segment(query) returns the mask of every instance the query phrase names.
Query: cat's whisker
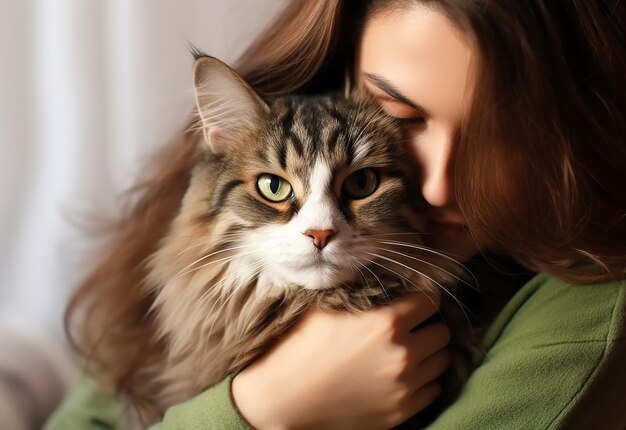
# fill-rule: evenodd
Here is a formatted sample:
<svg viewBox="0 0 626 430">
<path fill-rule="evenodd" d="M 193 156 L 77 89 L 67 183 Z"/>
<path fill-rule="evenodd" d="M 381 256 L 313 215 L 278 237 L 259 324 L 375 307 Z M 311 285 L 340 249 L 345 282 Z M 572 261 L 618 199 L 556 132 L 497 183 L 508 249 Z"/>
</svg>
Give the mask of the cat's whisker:
<svg viewBox="0 0 626 430">
<path fill-rule="evenodd" d="M 381 287 L 382 290 L 387 298 L 389 303 L 392 301 L 390 296 L 385 288 L 383 283 L 381 279 L 366 265 L 360 262 L 357 258 L 353 256 L 353 257 L 357 262 L 359 264 L 371 273 L 378 282 Z M 366 260 L 371 262 L 372 261 L 366 258 Z"/>
<path fill-rule="evenodd" d="M 227 263 L 231 260 L 235 258 L 240 254 L 232 254 L 225 257 L 219 258 L 220 259 L 210 261 L 198 267 L 187 270 L 183 272 L 182 270 L 175 275 L 174 278 L 182 277 L 202 269 L 211 265 L 219 262 L 223 262 L 222 265 Z"/>
<path fill-rule="evenodd" d="M 232 261 L 239 257 L 239 255 L 229 255 L 229 256 L 214 260 L 194 269 L 191 269 L 186 272 L 177 275 L 177 277 L 181 277 L 186 276 L 193 273 L 201 270 L 207 267 L 216 263 L 221 263 L 213 268 L 216 269 L 226 266 L 228 264 Z"/>
<path fill-rule="evenodd" d="M 341 281 L 340 280 L 340 284 L 347 289 L 351 288 L 350 285 L 345 282 Z"/>
<path fill-rule="evenodd" d="M 418 244 L 407 242 L 400 241 L 398 240 L 396 241 L 385 239 L 389 242 L 382 242 L 385 243 L 392 244 L 402 246 L 406 246 L 415 248 L 419 249 L 436 254 L 447 259 L 456 263 L 462 264 L 451 256 L 455 254 L 443 253 L 435 249 L 422 244 Z M 462 256 L 454 255 L 460 258 Z"/>
<path fill-rule="evenodd" d="M 398 276 L 406 281 L 416 287 L 417 291 L 422 291 L 423 293 L 424 289 L 416 284 L 412 281 L 406 277 L 384 265 L 372 260 L 365 258 L 365 260 L 388 271 L 397 276 Z M 436 303 L 431 294 L 425 294 L 429 301 L 436 307 L 438 307 L 437 303 Z M 470 323 L 462 305 L 461 308 L 468 323 L 471 327 L 471 323 Z"/>
<path fill-rule="evenodd" d="M 431 277 L 420 271 L 395 260 L 384 256 L 379 255 L 375 253 L 367 252 L 367 253 L 377 258 L 385 260 L 398 265 L 411 271 L 427 279 L 436 285 L 457 303 L 461 309 L 470 327 L 471 325 L 471 321 L 467 313 L 467 312 L 471 312 L 463 303 L 456 298 L 453 293 L 442 285 L 442 284 Z M 406 278 L 399 273 L 388 268 L 389 267 L 382 266 L 393 273 L 406 279 Z"/>
<path fill-rule="evenodd" d="M 233 238 L 240 238 L 243 232 L 238 231 L 232 232 L 223 232 L 217 233 L 213 231 L 206 234 L 173 234 L 169 237 L 176 238 L 191 238 L 195 239 L 204 238 L 214 238 L 218 235 L 220 240 L 223 244 L 229 240 L 226 239 Z"/>
<path fill-rule="evenodd" d="M 184 249 L 175 255 L 175 259 L 179 258 L 183 254 L 191 250 L 201 247 L 215 247 L 215 244 L 210 244 L 206 242 L 192 245 Z M 192 238 L 197 239 L 206 237 L 208 238 L 213 236 L 211 235 L 187 236 L 178 235 L 174 237 Z M 222 241 L 226 241 L 229 237 L 226 235 L 221 236 Z M 219 248 L 223 250 L 224 243 L 218 244 Z M 243 247 L 249 247 L 254 245 L 249 244 L 247 245 L 240 245 Z M 225 246 L 230 246 L 229 244 Z"/>
<path fill-rule="evenodd" d="M 253 272 L 246 277 L 243 281 L 237 283 L 228 294 L 228 296 L 224 299 L 224 294 L 229 290 L 225 289 L 216 289 L 222 284 L 224 284 L 231 279 L 240 275 L 236 272 L 230 274 L 208 288 L 206 292 L 215 292 L 219 294 L 218 299 L 214 303 L 207 315 L 211 313 L 217 303 L 221 302 L 220 308 L 218 308 L 218 313 L 222 308 L 222 306 L 230 301 L 230 299 L 237 291 L 239 289 L 249 284 L 254 279 L 255 279 L 262 270 L 265 265 L 261 262 L 256 262 L 252 268 Z"/>
<path fill-rule="evenodd" d="M 225 290 L 221 288 L 217 288 L 231 279 L 241 275 L 238 271 L 234 271 L 223 277 L 219 280 L 206 289 L 206 291 L 200 296 L 199 301 L 201 304 L 208 299 L 211 295 L 215 294 L 219 294 L 218 300 L 222 300 Z M 234 256 L 228 261 L 223 263 L 222 266 L 225 266 L 240 256 Z M 250 265 L 254 264 L 253 270 L 259 265 L 258 261 L 257 263 L 250 263 Z M 222 271 L 226 270 L 222 267 Z"/>
<path fill-rule="evenodd" d="M 400 246 L 405 247 L 412 248 L 427 252 L 434 254 L 454 263 L 459 266 L 467 273 L 472 277 L 475 282 L 476 286 L 476 290 L 480 290 L 478 281 L 469 268 L 461 262 L 453 258 L 449 255 L 441 252 L 429 247 L 421 245 L 418 245 L 406 242 L 399 241 L 383 240 L 377 242 L 384 244 Z"/>
<path fill-rule="evenodd" d="M 429 233 L 421 232 L 396 232 L 394 233 L 389 233 L 369 234 L 365 234 L 362 236 L 369 237 L 390 236 L 403 235 L 426 235 Z"/>
<path fill-rule="evenodd" d="M 239 246 L 231 247 L 229 248 L 219 249 L 204 256 L 187 265 L 187 266 L 180 270 L 176 276 L 176 277 L 199 262 L 211 257 L 220 253 L 243 248 L 250 246 L 248 245 L 243 245 Z M 179 253 L 177 256 L 181 255 Z"/>
<path fill-rule="evenodd" d="M 427 288 L 422 287 L 418 285 L 410 279 L 396 271 L 392 269 L 381 263 L 368 259 L 369 262 L 378 266 L 403 279 L 415 287 L 416 287 L 417 291 L 421 292 L 425 292 L 428 294 L 425 294 L 429 301 L 436 307 L 438 307 L 437 303 L 436 303 L 431 294 L 433 291 Z"/>
<path fill-rule="evenodd" d="M 229 303 L 234 294 L 251 283 L 266 266 L 263 262 L 257 262 L 253 270 L 255 270 L 249 276 L 232 289 L 230 293 L 222 302 L 220 306 L 217 310 L 218 314 L 222 310 L 225 305 Z M 207 339 L 210 339 L 216 322 L 215 320 L 210 327 L 208 332 Z M 212 312 L 214 307 L 218 302 L 216 301 L 209 312 Z M 211 287 L 211 288 L 215 288 L 215 285 Z"/>
<path fill-rule="evenodd" d="M 181 277 L 207 267 L 210 265 L 220 262 L 224 262 L 224 264 L 235 258 L 253 254 L 256 252 L 254 251 L 243 253 L 239 253 L 225 257 L 217 259 L 218 260 L 213 260 L 198 267 L 182 272 L 182 271 L 175 275 L 175 277 Z M 212 254 L 214 255 L 220 252 L 224 252 L 228 250 L 224 250 L 222 251 L 218 251 Z M 193 265 L 200 261 L 197 261 L 186 267 L 194 266 Z M 206 256 L 198 260 L 203 260 L 210 256 Z"/>
<path fill-rule="evenodd" d="M 207 243 L 202 243 L 194 245 L 193 245 L 186 248 L 182 250 L 178 253 L 176 255 L 174 258 L 174 260 L 178 259 L 180 256 L 189 251 L 200 247 L 207 246 Z"/>
<path fill-rule="evenodd" d="M 254 273 L 249 276 L 245 283 L 243 283 L 239 286 L 236 288 L 239 290 L 247 285 L 255 278 L 257 278 L 260 273 L 266 269 L 268 265 L 267 264 L 263 264 L 259 266 L 258 265 L 258 270 Z M 247 320 L 245 325 L 243 326 L 243 330 L 240 332 L 246 332 L 250 331 L 251 325 L 254 322 L 251 320 Z"/>
<path fill-rule="evenodd" d="M 414 256 L 390 249 L 382 247 L 379 247 L 380 250 L 393 253 L 419 262 L 435 268 L 444 273 L 445 273 L 458 281 L 475 290 L 478 290 L 477 287 L 469 283 L 463 279 L 449 271 L 433 263 L 426 260 L 421 259 Z"/>
<path fill-rule="evenodd" d="M 213 284 L 208 288 L 206 290 L 199 300 L 204 300 L 204 296 L 210 293 L 219 293 L 223 296 L 223 290 L 215 288 L 226 282 L 230 279 L 239 276 L 239 272 L 234 271 L 223 277 L 220 280 Z M 225 266 L 240 258 L 246 256 L 241 254 L 230 256 L 227 260 L 223 262 L 221 266 Z M 224 267 L 220 270 L 224 271 L 227 269 Z"/>
<path fill-rule="evenodd" d="M 417 291 L 424 291 L 424 289 L 406 277 L 399 273 L 373 260 L 363 257 L 363 259 L 372 264 L 382 268 L 391 273 L 403 279 L 409 283 L 416 287 Z M 427 296 L 431 302 L 436 305 L 435 301 L 428 295 Z M 365 267 L 375 276 L 376 276 L 366 265 Z M 382 287 L 382 283 L 378 277 L 379 281 Z"/>
<path fill-rule="evenodd" d="M 206 290 L 198 300 L 200 307 L 203 306 L 205 301 L 208 300 L 211 295 L 216 294 L 218 295 L 213 305 L 207 314 L 210 315 L 214 308 L 217 303 L 224 300 L 224 296 L 225 290 L 220 288 L 220 289 L 216 288 L 233 278 L 239 276 L 239 272 L 232 272 L 210 286 L 206 288 Z M 262 262 L 257 262 L 252 270 L 256 270 L 257 268 L 262 266 Z M 255 276 L 259 274 L 258 271 Z"/>
<path fill-rule="evenodd" d="M 350 256 L 356 261 L 357 265 L 356 266 L 352 266 L 363 279 L 368 289 L 370 288 L 369 283 L 367 278 L 360 269 L 359 266 L 364 266 L 363 264 L 359 262 L 357 258 L 354 256 Z"/>
</svg>

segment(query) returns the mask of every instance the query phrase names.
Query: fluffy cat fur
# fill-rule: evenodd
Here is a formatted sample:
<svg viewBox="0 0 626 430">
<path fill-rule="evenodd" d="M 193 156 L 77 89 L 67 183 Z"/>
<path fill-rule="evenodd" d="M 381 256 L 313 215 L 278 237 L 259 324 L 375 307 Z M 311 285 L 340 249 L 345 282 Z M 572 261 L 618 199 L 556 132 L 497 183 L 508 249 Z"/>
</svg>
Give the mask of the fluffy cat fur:
<svg viewBox="0 0 626 430">
<path fill-rule="evenodd" d="M 189 186 L 173 224 L 149 263 L 149 274 L 143 287 L 154 299 L 150 311 L 155 317 L 162 354 L 142 370 L 146 397 L 138 407 L 144 425 L 158 420 L 169 406 L 191 398 L 230 373 L 245 367 L 312 306 L 333 310 L 356 312 L 389 302 L 393 297 L 418 290 L 448 297 L 444 286 L 456 282 L 458 267 L 445 256 L 423 246 L 419 232 L 423 230 L 422 207 L 414 172 L 397 123 L 363 95 L 312 97 L 288 96 L 265 101 L 232 70 L 214 58 L 206 57 L 196 59 L 194 78 L 199 116 L 204 137 L 201 160 L 193 167 Z M 276 175 L 291 184 L 292 194 L 283 201 L 271 202 L 259 191 L 259 177 L 264 174 Z M 349 197 L 347 180 L 363 186 L 373 175 L 378 183 L 372 193 L 362 198 Z M 311 231 L 333 231 L 324 247 L 319 248 Z"/>
</svg>

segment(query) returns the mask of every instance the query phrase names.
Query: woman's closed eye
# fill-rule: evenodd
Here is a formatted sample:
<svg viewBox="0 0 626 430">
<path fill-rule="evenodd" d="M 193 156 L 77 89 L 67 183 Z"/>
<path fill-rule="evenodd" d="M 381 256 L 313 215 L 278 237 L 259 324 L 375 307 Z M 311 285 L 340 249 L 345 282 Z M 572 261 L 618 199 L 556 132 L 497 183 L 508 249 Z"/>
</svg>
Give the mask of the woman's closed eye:
<svg viewBox="0 0 626 430">
<path fill-rule="evenodd" d="M 362 73 L 363 79 L 362 83 L 363 87 L 377 102 L 387 114 L 398 120 L 400 124 L 413 126 L 417 125 L 421 125 L 426 122 L 428 115 L 424 109 L 406 96 L 390 82 L 379 76 L 367 73 Z"/>
<path fill-rule="evenodd" d="M 383 110 L 390 116 L 396 120 L 402 125 L 420 125 L 425 124 L 426 120 L 424 116 L 414 112 L 405 112 L 401 110 L 391 108 L 386 108 L 383 105 Z"/>
<path fill-rule="evenodd" d="M 424 114 L 396 99 L 385 97 L 376 97 L 376 99 L 384 111 L 390 116 L 397 120 L 401 125 L 420 125 L 425 123 L 426 119 Z"/>
<path fill-rule="evenodd" d="M 397 120 L 400 124 L 405 125 L 420 125 L 425 123 L 425 119 L 422 117 L 398 117 L 391 115 L 393 118 Z"/>
</svg>

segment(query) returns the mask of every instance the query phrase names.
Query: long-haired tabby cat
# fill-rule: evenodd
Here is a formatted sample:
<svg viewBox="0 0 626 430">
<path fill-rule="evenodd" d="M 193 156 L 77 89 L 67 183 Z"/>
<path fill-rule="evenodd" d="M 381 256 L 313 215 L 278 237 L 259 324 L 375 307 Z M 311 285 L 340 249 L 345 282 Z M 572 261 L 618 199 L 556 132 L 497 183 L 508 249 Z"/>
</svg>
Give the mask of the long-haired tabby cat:
<svg viewBox="0 0 626 430">
<path fill-rule="evenodd" d="M 143 342 L 149 345 L 150 355 L 118 376 L 118 390 L 129 393 L 144 425 L 158 420 L 169 406 L 190 398 L 226 376 L 250 363 L 312 306 L 341 311 L 358 311 L 389 302 L 393 297 L 417 290 L 448 296 L 444 289 L 457 279 L 450 259 L 422 245 L 421 236 L 423 217 L 415 170 L 406 151 L 397 121 L 383 113 L 376 105 L 356 92 L 349 96 L 300 97 L 292 96 L 264 100 L 230 68 L 214 58 L 198 56 L 194 69 L 196 97 L 203 139 L 199 138 L 186 192 L 173 222 L 146 264 L 147 269 L 138 286 L 146 300 L 133 318 L 147 318 L 155 328 Z"/>
</svg>

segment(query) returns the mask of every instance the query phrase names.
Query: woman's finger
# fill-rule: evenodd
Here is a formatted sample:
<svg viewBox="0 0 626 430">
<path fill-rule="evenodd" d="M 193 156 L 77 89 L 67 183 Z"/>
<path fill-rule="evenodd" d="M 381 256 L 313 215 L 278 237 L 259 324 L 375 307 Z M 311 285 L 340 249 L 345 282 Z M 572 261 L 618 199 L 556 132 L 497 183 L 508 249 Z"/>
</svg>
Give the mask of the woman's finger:
<svg viewBox="0 0 626 430">
<path fill-rule="evenodd" d="M 411 384 L 415 387 L 416 391 L 439 378 L 448 368 L 450 366 L 451 360 L 450 351 L 443 349 L 428 357 L 410 370 Z"/>
<path fill-rule="evenodd" d="M 401 423 L 420 412 L 430 405 L 441 393 L 441 385 L 436 382 L 432 382 L 421 388 L 412 395 L 407 397 L 401 409 L 399 418 L 392 424 L 397 425 Z"/>
<path fill-rule="evenodd" d="M 451 338 L 451 334 L 449 329 L 444 323 L 432 323 L 420 328 L 414 332 L 410 332 L 406 334 L 406 344 L 409 349 L 409 354 L 412 360 L 416 362 L 420 362 L 439 351 L 445 348 L 449 343 Z"/>
<path fill-rule="evenodd" d="M 424 292 L 413 293 L 401 298 L 394 300 L 391 304 L 386 307 L 389 312 L 393 312 L 397 319 L 399 329 L 409 331 L 423 322 L 438 312 L 440 304 L 440 299 L 437 294 Z"/>
</svg>

